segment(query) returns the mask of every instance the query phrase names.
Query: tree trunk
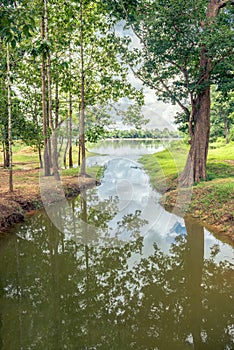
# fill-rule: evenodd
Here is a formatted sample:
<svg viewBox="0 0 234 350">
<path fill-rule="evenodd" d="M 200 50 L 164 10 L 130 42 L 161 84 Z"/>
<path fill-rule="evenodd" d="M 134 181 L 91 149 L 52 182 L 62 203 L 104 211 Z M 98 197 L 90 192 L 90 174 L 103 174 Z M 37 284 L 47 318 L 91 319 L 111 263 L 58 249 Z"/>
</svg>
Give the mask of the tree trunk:
<svg viewBox="0 0 234 350">
<path fill-rule="evenodd" d="M 73 167 L 73 163 L 72 148 L 72 111 L 73 107 L 72 102 L 72 94 L 70 91 L 69 100 L 69 166 L 70 168 Z"/>
<path fill-rule="evenodd" d="M 204 44 L 201 49 L 200 60 L 200 75 L 198 84 L 199 86 L 197 96 L 192 104 L 192 110 L 194 110 L 193 118 L 189 118 L 194 122 L 192 138 L 191 139 L 191 146 L 184 170 L 179 178 L 179 186 L 190 186 L 195 182 L 199 182 L 202 180 L 206 180 L 207 176 L 206 170 L 206 166 L 208 151 L 210 128 L 210 87 L 211 65 L 211 59 L 208 55 Z M 210 0 L 208 4 L 206 16 L 207 23 L 200 23 L 203 29 L 212 24 L 217 16 L 220 8 L 224 6 L 229 0 Z M 191 123 L 190 125 L 190 134 L 191 132 Z"/>
<path fill-rule="evenodd" d="M 58 81 L 56 78 L 55 89 L 55 128 L 57 129 L 59 125 L 59 88 Z"/>
<path fill-rule="evenodd" d="M 66 169 L 67 167 L 66 162 L 67 152 L 69 144 L 68 131 L 68 117 L 66 120 L 66 137 L 67 139 L 65 148 L 64 153 L 63 160 L 64 168 Z"/>
<path fill-rule="evenodd" d="M 50 162 L 48 148 L 48 142 L 47 113 L 46 92 L 46 60 L 45 53 L 42 53 L 42 66 L 41 70 L 42 76 L 42 105 L 43 125 L 44 145 L 44 172 L 45 176 L 50 176 Z M 45 38 L 45 0 L 43 0 L 43 11 L 41 23 L 41 39 L 44 40 Z"/>
<path fill-rule="evenodd" d="M 9 151 L 8 133 L 8 120 L 5 122 L 4 123 L 2 129 L 2 139 L 3 153 L 4 165 L 4 169 L 8 169 L 9 167 L 9 156 L 10 158 Z M 5 80 L 4 83 L 2 87 L 2 92 L 3 96 L 2 96 L 4 101 L 7 100 L 8 91 L 7 93 L 7 87 L 5 84 Z"/>
<path fill-rule="evenodd" d="M 184 170 L 179 179 L 180 186 L 189 186 L 207 178 L 206 167 L 207 158 L 208 152 L 209 139 L 210 127 L 210 87 L 207 87 L 199 96 L 196 101 L 196 112 L 194 118 L 194 131 L 192 136 L 190 149 L 186 164 Z"/>
<path fill-rule="evenodd" d="M 80 145 L 81 149 L 81 169 L 80 173 L 81 177 L 86 175 L 86 160 L 85 139 L 85 82 L 84 61 L 84 55 L 83 34 L 83 1 L 81 1 L 80 6 L 80 27 L 81 25 L 80 34 L 80 45 L 81 65 L 81 102 L 80 117 L 79 138 Z"/>
<path fill-rule="evenodd" d="M 48 95 L 48 114 L 49 126 L 51 131 L 50 146 L 51 148 L 49 154 L 50 152 L 50 157 L 53 169 L 53 174 L 56 180 L 60 180 L 60 177 L 58 169 L 58 159 L 57 142 L 57 138 L 56 131 L 54 125 L 52 110 L 52 96 L 51 75 L 51 65 L 50 52 L 48 52 L 47 57 L 47 73 Z M 45 0 L 45 18 L 46 16 L 45 23 L 46 36 L 47 42 L 49 39 L 49 29 L 48 24 L 49 26 L 48 20 L 49 22 L 48 15 L 48 5 L 47 0 Z"/>
<path fill-rule="evenodd" d="M 81 162 L 81 152 L 80 139 L 78 141 L 78 165 L 80 168 Z"/>
<path fill-rule="evenodd" d="M 12 121 L 11 108 L 12 110 L 11 101 L 11 90 L 10 71 L 10 56 L 9 45 L 7 42 L 7 78 L 8 98 L 8 135 L 9 155 L 9 191 L 12 192 L 13 192 L 13 172 L 12 165 L 13 167 L 12 160 Z"/>
<path fill-rule="evenodd" d="M 5 170 L 6 167 L 6 159 L 5 146 L 5 142 L 3 138 L 2 139 L 2 146 L 3 150 L 2 148 L 3 156 L 3 166 Z"/>
<path fill-rule="evenodd" d="M 62 150 L 64 139 L 63 135 L 60 139 L 60 144 L 58 152 L 58 158 L 60 158 L 60 155 Z"/>
<path fill-rule="evenodd" d="M 65 170 L 67 167 L 66 159 L 67 153 L 67 152 L 69 144 L 69 140 L 67 140 L 64 152 L 63 162 Z"/>
<path fill-rule="evenodd" d="M 85 130 L 84 132 L 85 126 L 85 114 L 84 107 L 85 109 L 84 94 L 84 88 L 83 90 L 84 84 L 84 79 L 82 79 L 82 100 L 81 107 L 80 126 L 80 137 L 79 139 L 81 151 L 81 169 L 80 174 L 83 176 L 87 175 L 86 174 L 86 157 L 85 140 Z"/>
<path fill-rule="evenodd" d="M 39 156 L 40 169 L 43 169 L 43 163 L 41 151 L 41 147 L 39 143 L 38 150 L 38 158 Z"/>
<path fill-rule="evenodd" d="M 226 116 L 224 119 L 224 126 L 225 134 L 226 144 L 230 143 L 229 142 L 229 137 L 228 122 Z"/>
<path fill-rule="evenodd" d="M 8 169 L 9 167 L 10 161 L 9 146 L 8 135 L 8 131 L 7 133 L 7 137 L 5 141 L 3 143 L 4 159 L 4 169 Z"/>
</svg>

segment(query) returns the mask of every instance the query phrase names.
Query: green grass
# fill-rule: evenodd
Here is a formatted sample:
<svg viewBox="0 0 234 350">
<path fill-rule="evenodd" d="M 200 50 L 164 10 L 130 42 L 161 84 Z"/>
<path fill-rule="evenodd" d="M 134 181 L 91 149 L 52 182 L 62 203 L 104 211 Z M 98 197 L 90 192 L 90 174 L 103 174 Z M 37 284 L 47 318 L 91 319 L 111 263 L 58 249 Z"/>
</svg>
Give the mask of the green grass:
<svg viewBox="0 0 234 350">
<path fill-rule="evenodd" d="M 224 162 L 214 162 L 208 161 L 207 166 L 207 179 L 208 181 L 216 179 L 228 178 L 234 176 L 234 168 L 233 164 L 228 164 Z"/>
<path fill-rule="evenodd" d="M 160 190 L 161 183 L 166 180 L 170 181 L 174 180 L 183 169 L 186 159 L 188 151 L 188 147 L 182 142 L 173 142 L 169 147 L 169 148 L 157 153 L 150 155 L 146 155 L 142 156 L 139 160 L 143 165 L 146 170 L 149 174 L 151 179 L 151 182 L 153 186 Z"/>
<path fill-rule="evenodd" d="M 212 180 L 216 179 L 227 178 L 234 176 L 234 144 L 232 141 L 230 144 L 226 145 L 221 143 L 217 143 L 211 144 L 208 155 L 207 168 L 207 172 L 208 180 Z"/>
<path fill-rule="evenodd" d="M 141 157 L 139 161 L 141 162 L 148 173 L 149 173 L 153 186 L 157 188 L 159 183 L 163 180 L 167 179 L 169 182 L 174 179 L 176 179 L 183 169 L 185 164 L 189 148 L 181 142 L 173 142 L 168 149 L 152 155 L 145 155 Z M 234 144 L 233 142 L 227 145 L 220 143 L 216 144 L 215 146 L 210 148 L 208 156 L 207 169 L 208 181 L 216 179 L 229 178 L 234 175 Z"/>
<path fill-rule="evenodd" d="M 99 166 L 93 166 L 91 167 L 87 167 L 87 174 L 94 178 L 96 178 L 98 181 L 102 177 L 104 169 L 103 167 Z M 64 169 L 60 172 L 62 172 L 62 176 L 78 176 L 79 172 L 79 168 L 70 168 L 68 169 Z"/>
<path fill-rule="evenodd" d="M 234 142 L 230 142 L 228 145 L 221 143 L 212 143 L 209 148 L 208 159 L 208 161 L 214 160 L 218 161 L 219 160 L 234 160 Z"/>
<path fill-rule="evenodd" d="M 204 192 L 204 197 L 203 195 L 200 199 L 200 203 L 215 206 L 213 205 L 220 206 L 225 201 L 232 200 L 233 198 L 234 186 L 234 182 L 232 178 L 226 178 L 228 179 L 224 179 L 221 181 L 217 180 L 206 183 L 202 183 L 197 186 L 199 188 L 203 188 Z M 204 189 L 207 188 L 207 191 Z"/>
<path fill-rule="evenodd" d="M 232 237 L 233 215 L 234 171 L 234 144 L 233 142 L 228 145 L 220 142 L 211 145 L 208 156 L 207 169 L 208 178 L 207 180 L 193 186 L 192 200 L 186 210 L 187 213 L 201 220 L 210 225 L 219 232 L 225 232 L 225 235 Z M 175 180 L 183 169 L 185 164 L 188 152 L 188 148 L 180 142 L 176 145 L 172 144 L 169 149 L 163 151 L 152 155 L 146 155 L 141 157 L 140 161 L 144 166 L 150 176 L 153 187 L 162 192 L 171 191 L 162 197 L 164 205 L 169 208 L 175 204 L 178 192 L 170 190 L 176 189 L 177 182 Z"/>
<path fill-rule="evenodd" d="M 36 148 L 28 146 L 22 141 L 21 140 L 17 140 L 13 142 L 13 164 L 14 170 L 27 169 L 35 168 L 39 166 L 39 160 L 38 151 Z M 73 145 L 73 163 L 76 164 L 78 163 L 78 150 L 77 146 Z M 59 161 L 60 166 L 63 167 L 63 155 L 65 146 L 63 146 L 63 147 L 60 154 Z M 86 157 L 89 157 L 97 155 L 97 154 L 91 151 L 86 150 Z M 2 163 L 3 165 L 3 152 L 0 152 L 0 164 Z M 68 152 L 67 154 L 67 165 L 68 163 Z M 74 170 L 74 174 L 75 176 L 75 172 L 78 170 Z M 43 157 L 43 152 L 42 155 Z"/>
</svg>

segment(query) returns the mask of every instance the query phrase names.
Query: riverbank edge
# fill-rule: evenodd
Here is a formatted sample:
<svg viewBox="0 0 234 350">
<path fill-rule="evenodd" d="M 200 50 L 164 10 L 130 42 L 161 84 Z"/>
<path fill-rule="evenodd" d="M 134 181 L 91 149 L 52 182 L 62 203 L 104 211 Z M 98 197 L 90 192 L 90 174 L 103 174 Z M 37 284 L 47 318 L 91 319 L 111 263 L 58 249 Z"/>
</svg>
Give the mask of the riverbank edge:
<svg viewBox="0 0 234 350">
<path fill-rule="evenodd" d="M 206 195 L 210 196 L 215 194 L 216 189 L 215 187 L 218 183 L 223 184 L 227 183 L 234 184 L 234 180 L 231 178 L 226 178 L 204 182 L 200 185 L 195 185 L 189 188 L 180 188 L 178 185 L 178 173 L 177 177 L 169 175 L 169 176 L 164 175 L 163 179 L 158 180 L 156 173 L 145 164 L 140 157 L 139 161 L 146 172 L 148 173 L 152 187 L 162 195 L 160 203 L 164 209 L 181 217 L 190 216 L 211 232 L 219 239 L 234 246 L 234 200 L 229 198 L 222 198 L 220 202 L 222 206 L 222 210 L 214 210 L 214 204 L 211 202 L 209 207 L 203 200 Z M 150 155 L 146 155 L 148 158 Z"/>
<path fill-rule="evenodd" d="M 8 230 L 15 224 L 25 221 L 25 214 L 44 208 L 45 203 L 41 197 L 39 187 L 37 189 L 34 193 L 30 193 L 30 197 L 22 191 L 7 192 L 2 196 L 0 204 L 1 211 L 0 214 L 0 237 L 6 236 L 9 234 Z M 66 198 L 70 198 L 75 197 L 80 194 L 82 190 L 92 188 L 101 184 L 100 181 L 94 178 L 78 177 L 74 177 L 66 178 L 66 183 L 63 183 L 63 192 Z M 46 205 L 51 205 L 57 203 L 61 200 L 61 197 L 56 195 L 51 198 L 48 198 Z"/>
<path fill-rule="evenodd" d="M 189 216 L 197 220 L 203 226 L 213 233 L 215 237 L 221 240 L 234 246 L 233 215 L 227 213 L 221 215 L 218 211 L 214 217 L 213 213 L 203 206 L 201 198 L 201 193 L 204 192 L 205 188 L 199 188 L 195 186 L 191 188 L 185 188 L 183 189 L 175 188 L 177 185 L 177 179 L 173 180 L 166 178 L 165 181 L 169 184 L 168 187 L 162 189 L 159 187 L 152 185 L 162 196 L 160 200 L 160 203 L 164 209 L 181 217 Z M 223 203 L 224 206 L 231 208 L 233 204 L 227 203 Z M 212 192 L 212 185 L 207 186 L 208 191 Z M 184 201 L 182 200 L 183 196 L 182 191 L 184 191 Z"/>
<path fill-rule="evenodd" d="M 226 243 L 228 243 L 234 246 L 233 215 L 228 213 L 221 215 L 217 214 L 215 218 L 214 217 L 213 212 L 203 208 L 200 201 L 202 188 L 193 187 L 192 194 L 191 203 L 186 203 L 186 201 L 178 204 L 178 199 L 180 189 L 173 190 L 169 189 L 164 193 L 161 192 L 162 196 L 159 203 L 164 207 L 164 209 L 177 215 L 181 217 L 191 217 L 201 224 L 201 225 L 214 234 L 215 237 Z M 223 206 L 230 207 L 230 203 L 226 202 Z M 184 191 L 188 190 L 190 193 L 191 189 L 184 189 Z"/>
</svg>

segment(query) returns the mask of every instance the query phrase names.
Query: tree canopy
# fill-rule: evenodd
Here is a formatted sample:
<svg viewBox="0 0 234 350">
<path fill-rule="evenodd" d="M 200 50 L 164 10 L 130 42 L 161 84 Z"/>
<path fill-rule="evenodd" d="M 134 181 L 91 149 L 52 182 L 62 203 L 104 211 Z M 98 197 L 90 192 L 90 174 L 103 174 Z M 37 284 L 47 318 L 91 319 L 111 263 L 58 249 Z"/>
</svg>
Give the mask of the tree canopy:
<svg viewBox="0 0 234 350">
<path fill-rule="evenodd" d="M 210 85 L 216 85 L 224 94 L 233 89 L 233 5 L 233 1 L 200 0 L 196 1 L 181 0 L 177 1 L 169 0 L 152 0 L 140 1 L 129 2 L 119 1 L 111 2 L 112 8 L 117 17 L 125 20 L 127 27 L 131 28 L 139 40 L 139 47 L 132 50 L 126 49 L 128 61 L 137 77 L 142 80 L 144 84 L 155 90 L 157 97 L 179 105 L 182 109 L 188 124 L 191 147 L 185 169 L 180 179 L 181 185 L 186 185 L 206 179 L 206 165 L 210 128 Z"/>
<path fill-rule="evenodd" d="M 44 160 L 45 174 L 50 175 L 50 168 L 58 178 L 57 131 L 65 120 L 69 120 L 66 125 L 67 150 L 69 149 L 69 164 L 72 165 L 72 133 L 74 119 L 79 116 L 78 138 L 79 152 L 82 156 L 81 173 L 85 176 L 85 143 L 87 139 L 97 139 L 102 133 L 102 125 L 97 126 L 101 117 L 98 113 L 88 121 L 88 109 L 96 111 L 125 97 L 137 101 L 138 105 L 132 104 L 126 113 L 122 113 L 123 122 L 138 128 L 147 121 L 141 117 L 142 93 L 132 86 L 128 80 L 129 67 L 144 84 L 155 91 L 157 98 L 181 106 L 183 114 L 182 120 L 189 133 L 191 146 L 184 172 L 180 178 L 180 185 L 186 185 L 206 179 L 206 164 L 210 131 L 210 121 L 211 85 L 226 101 L 234 89 L 233 82 L 233 13 L 234 9 L 233 0 L 188 0 L 133 0 L 129 1 L 121 0 L 96 1 L 82 0 L 73 2 L 62 0 L 23 0 L 19 1 L 2 1 L 0 6 L 1 84 L 2 118 L 9 132 L 4 132 L 7 152 L 9 148 L 9 140 L 12 131 L 14 139 L 15 128 L 11 128 L 11 119 L 15 120 L 13 95 L 20 99 L 20 115 L 24 116 L 26 124 L 32 125 L 43 133 L 43 146 L 40 138 L 32 138 L 38 147 L 41 167 Z M 116 26 L 121 24 L 132 30 L 139 41 L 139 46 L 131 47 L 131 36 L 116 36 Z M 44 159 L 41 155 L 41 145 L 44 149 Z M 6 123 L 6 113 L 8 113 L 8 123 Z M 91 119 L 94 127 L 90 128 Z"/>
</svg>

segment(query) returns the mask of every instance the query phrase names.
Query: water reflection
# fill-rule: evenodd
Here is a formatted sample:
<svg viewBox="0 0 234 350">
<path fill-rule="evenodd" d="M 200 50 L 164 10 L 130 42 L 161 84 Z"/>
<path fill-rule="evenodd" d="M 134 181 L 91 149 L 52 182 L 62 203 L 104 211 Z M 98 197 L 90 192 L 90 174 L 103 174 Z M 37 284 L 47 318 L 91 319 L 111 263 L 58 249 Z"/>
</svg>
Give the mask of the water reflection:
<svg viewBox="0 0 234 350">
<path fill-rule="evenodd" d="M 165 211 L 158 203 L 159 195 L 151 190 L 148 177 L 133 159 L 137 158 L 138 150 L 134 151 L 131 159 L 122 157 L 117 159 L 115 149 L 109 160 L 102 184 L 99 188 L 82 192 L 81 196 L 70 202 L 65 201 L 47 208 L 47 213 L 40 211 L 32 216 L 15 230 L 16 235 L 7 240 L 0 241 L 0 349 L 6 350 L 31 349 L 108 349 L 125 350 L 132 349 L 185 350 L 190 349 L 201 350 L 234 349 L 233 302 L 234 279 L 231 248 L 227 245 L 223 246 L 195 222 L 187 218 L 183 220 Z M 225 254 L 230 261 L 224 261 Z M 127 153 L 126 149 L 122 149 L 122 154 Z"/>
<path fill-rule="evenodd" d="M 101 154 L 96 156 L 90 157 L 87 159 L 87 163 L 89 166 L 96 165 L 103 165 L 110 160 L 116 157 L 128 158 L 136 161 L 140 155 L 147 154 L 151 154 L 157 152 L 161 150 L 168 145 L 169 141 L 157 140 L 105 140 L 101 141 L 95 145 L 90 145 L 90 149 L 94 152 Z"/>
<path fill-rule="evenodd" d="M 166 254 L 154 243 L 152 255 L 143 256 L 143 239 L 138 232 L 145 223 L 141 220 L 138 212 L 124 218 L 119 224 L 121 236 L 124 230 L 130 233 L 131 240 L 110 246 L 110 239 L 118 239 L 118 235 L 110 237 L 108 233 L 108 222 L 115 213 L 116 203 L 108 203 L 104 212 L 89 206 L 88 201 L 89 194 L 84 193 L 76 200 L 80 203 L 71 203 L 72 214 L 88 225 L 81 229 L 76 219 L 72 218 L 71 223 L 76 223 L 75 231 L 80 234 L 80 240 L 57 230 L 43 211 L 31 217 L 29 226 L 26 222 L 21 226 L 19 236 L 15 236 L 1 245 L 0 264 L 1 283 L 0 290 L 1 330 L 0 328 L 1 349 L 162 349 L 166 350 L 175 349 L 232 349 L 234 340 L 233 333 L 233 267 L 229 262 L 215 263 L 216 246 L 209 259 L 204 259 L 204 229 L 185 219 L 187 234 L 179 234 L 170 247 L 170 254 Z M 88 229 L 94 222 L 97 229 L 95 237 L 88 235 Z M 99 239 L 99 244 L 93 244 L 93 240 Z"/>
</svg>

